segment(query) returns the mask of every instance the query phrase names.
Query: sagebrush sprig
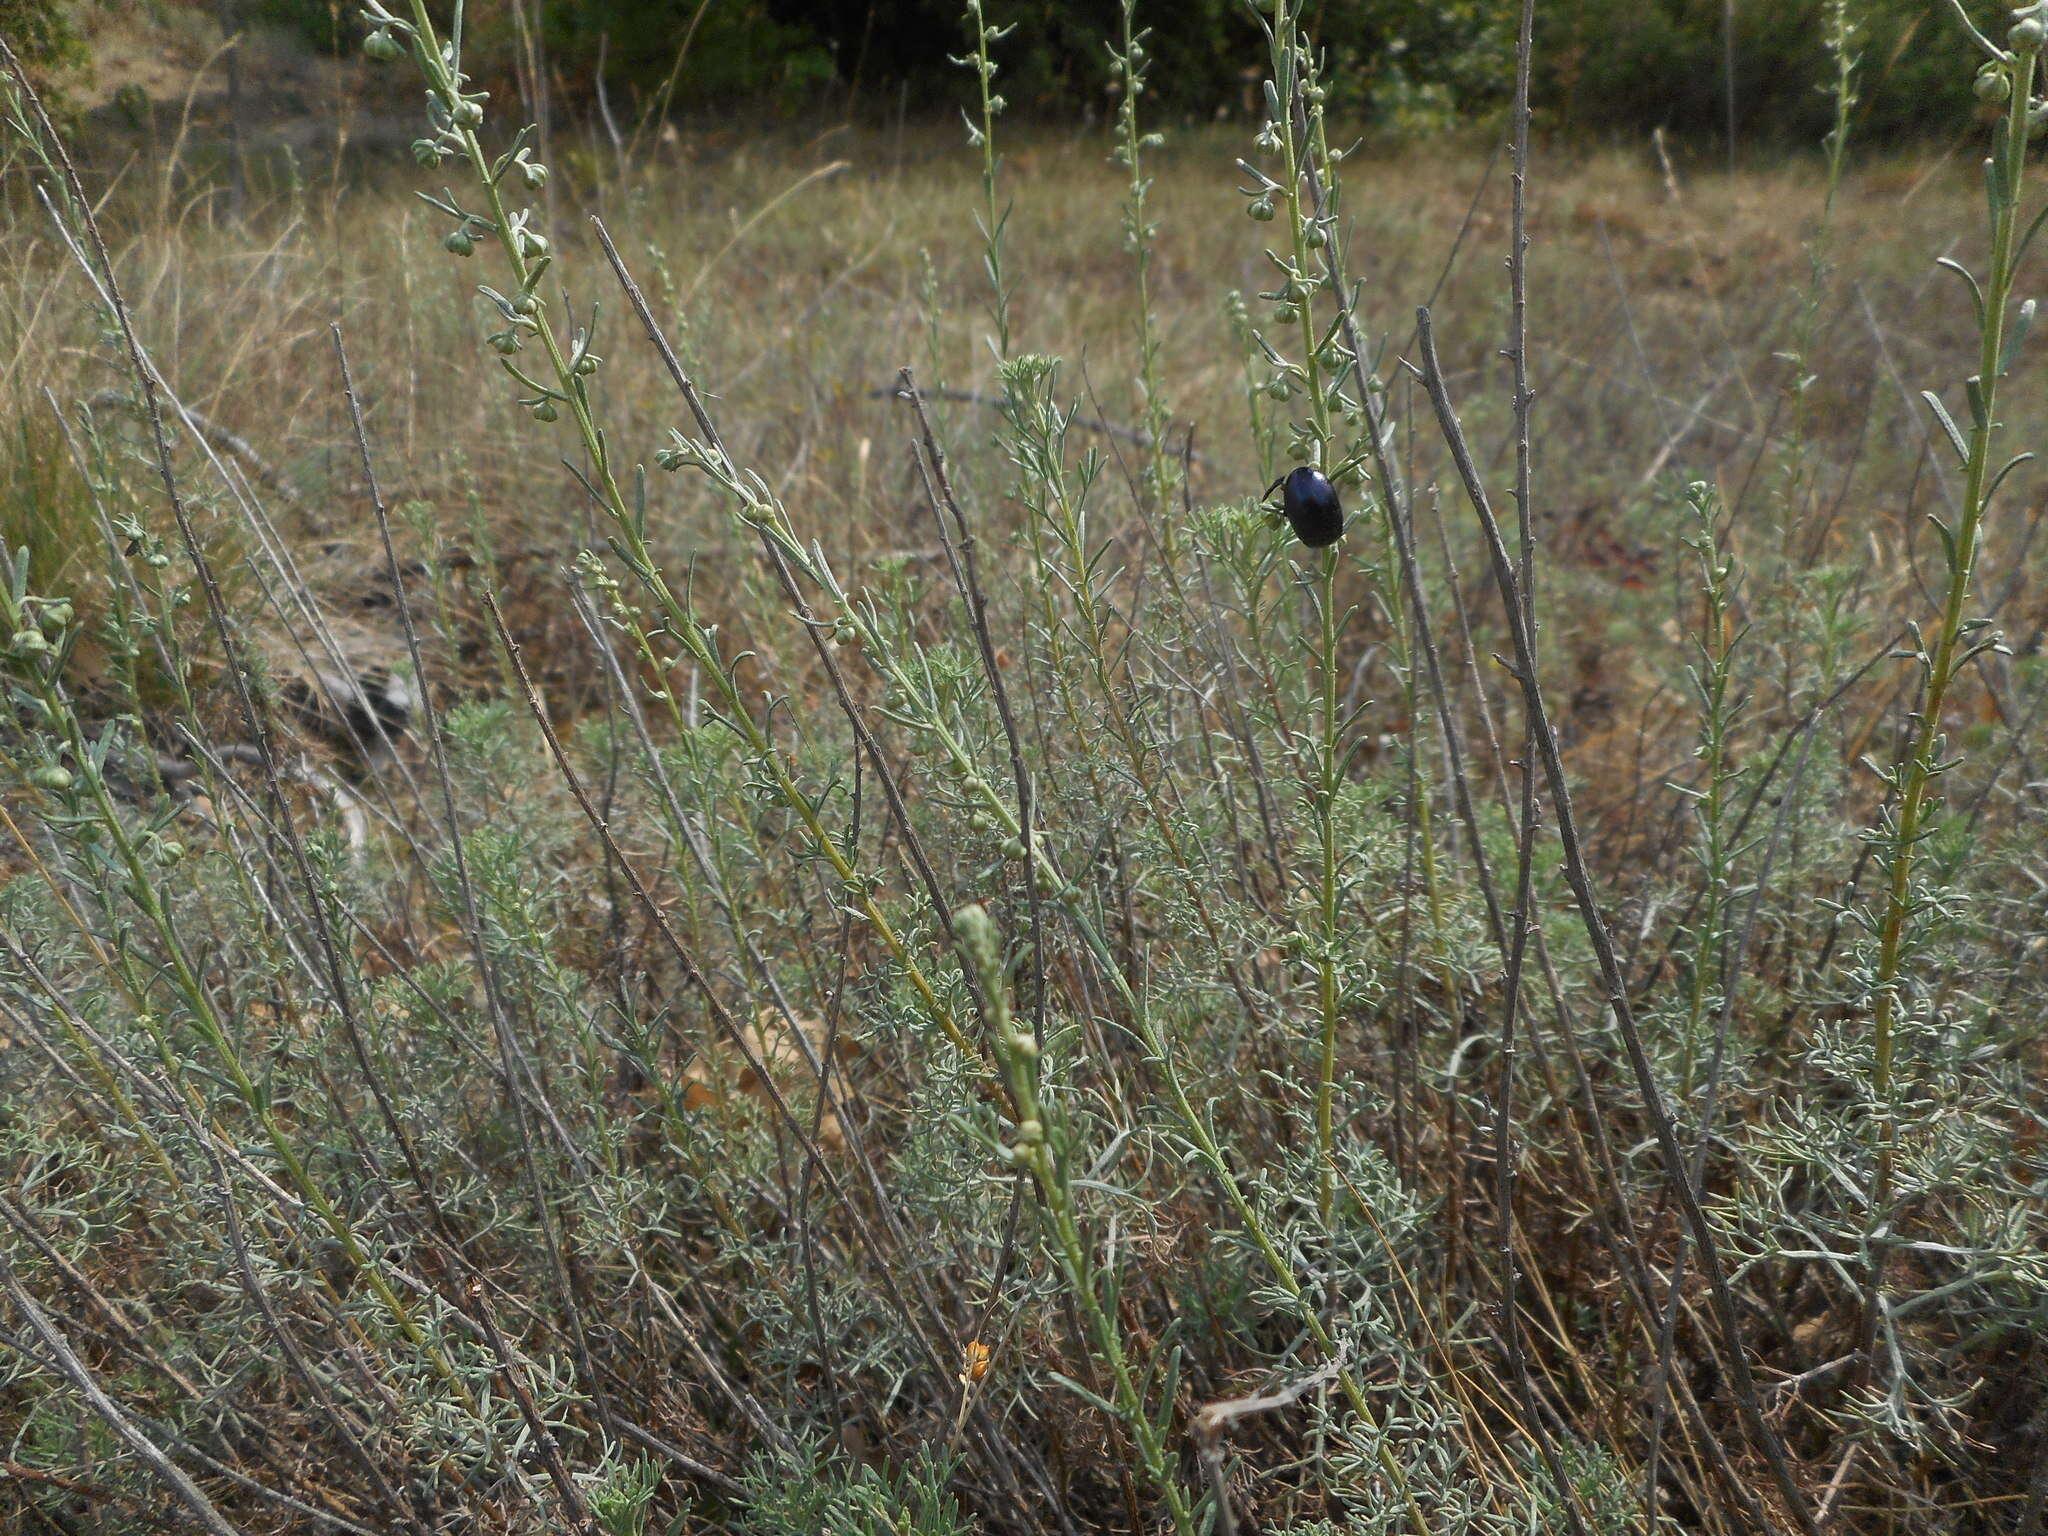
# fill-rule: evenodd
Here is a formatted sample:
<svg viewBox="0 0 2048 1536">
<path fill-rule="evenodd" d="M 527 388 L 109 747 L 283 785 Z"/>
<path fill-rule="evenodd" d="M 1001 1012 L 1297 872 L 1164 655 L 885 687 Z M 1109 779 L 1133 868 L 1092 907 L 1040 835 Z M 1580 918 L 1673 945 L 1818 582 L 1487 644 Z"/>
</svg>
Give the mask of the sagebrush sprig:
<svg viewBox="0 0 2048 1536">
<path fill-rule="evenodd" d="M 1877 951 L 1868 982 L 1872 1016 L 1870 1089 L 1874 1102 L 1875 1169 L 1867 1208 L 1868 1266 L 1858 1338 L 1866 1372 L 1871 1369 L 1883 1314 L 1890 1242 L 1881 1234 L 1893 1223 L 1900 1115 L 1896 1054 L 1904 1009 L 1904 970 L 1918 927 L 1944 905 L 1944 896 L 1916 883 L 1923 841 L 1938 827 L 1937 784 L 1961 761 L 1946 754 L 1944 712 L 1950 691 L 1962 669 L 2001 643 L 1985 619 L 1972 617 L 1973 583 L 1986 515 L 2001 486 L 2032 455 L 2021 454 L 1992 469 L 2000 387 L 2031 331 L 2037 303 L 2029 298 L 2012 309 L 2020 266 L 2048 211 L 2021 229 L 2029 144 L 2037 122 L 2048 122 L 2048 104 L 2036 99 L 2037 66 L 2048 31 L 2048 0 L 2015 9 L 2005 48 L 1995 47 L 1972 28 L 1972 35 L 1990 54 L 1976 77 L 1979 99 L 2003 106 L 1984 167 L 1991 247 L 1982 280 L 1948 257 L 1940 262 L 1965 284 L 1972 302 L 1979 339 L 1978 371 L 1965 381 L 1969 428 L 1961 431 L 1937 393 L 1922 395 L 1965 473 L 1955 526 L 1930 516 L 1941 543 L 1946 579 L 1931 644 L 1916 624 L 1907 654 L 1920 676 L 1908 751 L 1884 779 L 1894 798 L 1873 837 L 1887 878 L 1875 926 Z"/>
</svg>

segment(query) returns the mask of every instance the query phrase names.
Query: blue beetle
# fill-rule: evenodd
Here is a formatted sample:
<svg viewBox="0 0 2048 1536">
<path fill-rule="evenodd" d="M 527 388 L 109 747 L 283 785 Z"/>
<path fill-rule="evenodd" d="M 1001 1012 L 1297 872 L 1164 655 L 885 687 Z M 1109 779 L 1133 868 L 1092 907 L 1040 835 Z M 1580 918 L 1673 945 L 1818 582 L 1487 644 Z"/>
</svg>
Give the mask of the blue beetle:
<svg viewBox="0 0 2048 1536">
<path fill-rule="evenodd" d="M 1267 496 L 1280 489 L 1284 513 L 1295 535 L 1306 546 L 1319 549 L 1334 542 L 1343 534 L 1345 523 L 1344 513 L 1336 490 L 1321 470 L 1313 466 L 1305 465 L 1296 468 L 1268 489 Z"/>
</svg>

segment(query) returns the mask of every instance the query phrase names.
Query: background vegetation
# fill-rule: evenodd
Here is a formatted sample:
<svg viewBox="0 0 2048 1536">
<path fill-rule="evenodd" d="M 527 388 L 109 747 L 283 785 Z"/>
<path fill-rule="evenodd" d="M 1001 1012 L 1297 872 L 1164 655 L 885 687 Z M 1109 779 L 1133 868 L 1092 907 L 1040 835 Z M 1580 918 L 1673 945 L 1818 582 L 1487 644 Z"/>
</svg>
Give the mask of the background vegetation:
<svg viewBox="0 0 2048 1536">
<path fill-rule="evenodd" d="M 821 89 L 874 115 L 953 108 L 968 96 L 953 59 L 968 43 L 957 9 L 944 0 L 878 0 L 872 4 L 817 6 L 798 0 L 747 0 L 701 6 L 697 0 L 531 0 L 531 18 L 566 89 L 588 98 L 602 56 L 612 89 L 641 100 L 659 94 L 676 63 L 678 38 L 697 28 L 675 95 L 686 111 L 743 98 L 786 109 L 816 107 Z M 1658 125 L 1697 140 L 1724 134 L 1729 38 L 1722 0 L 1562 0 L 1541 10 L 1536 104 L 1546 127 L 1636 134 Z M 1348 112 L 1398 132 L 1438 131 L 1470 118 L 1496 118 L 1506 107 L 1513 79 L 1513 11 L 1485 0 L 1323 0 L 1305 9 L 1304 25 L 1330 49 L 1329 89 Z M 1952 135 L 1969 119 L 1971 55 L 1958 31 L 1924 0 L 1871 0 L 1853 7 L 1867 64 L 1857 125 L 1863 137 L 1880 141 Z M 1825 91 L 1828 0 L 1738 0 L 1732 36 L 1738 134 L 1746 143 L 1811 145 L 1828 129 L 1833 109 Z M 1027 0 L 1000 13 L 1019 27 L 1003 90 L 1016 109 L 1057 118 L 1109 111 L 1103 7 L 1092 0 Z M 1257 98 L 1246 66 L 1259 34 L 1241 0 L 1189 0 L 1158 33 L 1150 86 L 1159 110 L 1173 117 L 1244 116 Z M 514 6 L 478 6 L 479 69 L 508 70 L 518 34 Z M 327 0 L 243 0 L 325 42 L 335 34 Z"/>
<path fill-rule="evenodd" d="M 956 8 L 944 0 L 890 0 L 834 5 L 775 0 L 483 0 L 469 8 L 471 68 L 478 78 L 508 84 L 532 60 L 566 103 L 592 107 L 600 78 L 624 111 L 665 103 L 684 112 L 841 113 L 884 122 L 898 112 L 953 112 L 970 97 L 954 58 L 969 41 Z M 1731 84 L 1738 143 L 1775 149 L 1815 144 L 1832 123 L 1827 46 L 1830 0 L 1558 0 L 1539 15 L 1535 106 L 1544 128 L 1635 135 L 1659 126 L 1703 146 L 1725 138 Z M 1513 78 L 1513 12 L 1487 0 L 1318 0 L 1303 22 L 1331 53 L 1327 87 L 1350 118 L 1400 133 L 1440 132 L 1465 120 L 1495 121 L 1507 105 Z M 1971 118 L 1971 56 L 1962 34 L 1927 0 L 1861 0 L 1851 7 L 1864 66 L 1853 116 L 1859 139 L 1875 144 L 1953 138 Z M 1092 0 L 1019 0 L 1002 14 L 1019 28 L 1005 71 L 1005 94 L 1014 109 L 1057 120 L 1112 114 L 1103 7 Z M 356 40 L 355 8 L 338 0 L 7 0 L 0 21 L 32 67 L 79 64 L 80 29 L 111 9 L 190 10 L 227 28 L 282 26 L 315 47 L 345 52 Z M 1259 34 L 1242 0 L 1188 0 L 1154 40 L 1153 103 L 1169 121 L 1247 115 L 1256 103 L 1255 77 L 1242 62 L 1255 51 Z"/>
</svg>

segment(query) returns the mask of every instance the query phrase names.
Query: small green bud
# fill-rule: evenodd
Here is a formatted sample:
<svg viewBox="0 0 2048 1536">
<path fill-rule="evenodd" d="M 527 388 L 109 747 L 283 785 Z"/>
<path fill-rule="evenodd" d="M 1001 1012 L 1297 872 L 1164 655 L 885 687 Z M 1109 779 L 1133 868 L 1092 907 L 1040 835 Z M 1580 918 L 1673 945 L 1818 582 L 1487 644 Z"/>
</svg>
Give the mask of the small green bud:
<svg viewBox="0 0 2048 1536">
<path fill-rule="evenodd" d="M 1997 104 L 2006 101 L 2011 93 L 2011 80 L 2001 65 L 1989 64 L 1976 77 L 1973 88 L 1978 99 L 1987 104 Z"/>
<path fill-rule="evenodd" d="M 1036 1119 L 1026 1119 L 1017 1125 L 1017 1140 L 1019 1145 L 1025 1147 L 1034 1147 L 1043 1144 L 1045 1137 L 1043 1123 Z"/>
<path fill-rule="evenodd" d="M 417 164 L 426 169 L 434 169 L 438 167 L 443 157 L 443 150 L 436 140 L 425 138 L 414 140 L 411 146 L 411 152 Z"/>
<path fill-rule="evenodd" d="M 1327 243 L 1327 235 L 1321 224 L 1310 224 L 1304 232 L 1304 241 L 1306 246 L 1311 249 L 1322 249 Z"/>
<path fill-rule="evenodd" d="M 387 63 L 395 61 L 403 56 L 403 47 L 387 28 L 378 28 L 366 37 L 363 46 L 364 55 L 376 63 Z"/>
<path fill-rule="evenodd" d="M 520 168 L 523 182 L 527 189 L 537 191 L 545 187 L 549 174 L 549 168 L 542 164 L 530 162 L 522 162 Z"/>
<path fill-rule="evenodd" d="M 1310 105 L 1319 106 L 1325 102 L 1327 94 L 1326 89 L 1318 85 L 1309 87 L 1304 93 L 1306 100 Z"/>
<path fill-rule="evenodd" d="M 533 414 L 536 419 L 545 423 L 553 423 L 559 419 L 559 412 L 554 401 L 550 399 L 543 399 L 533 407 Z"/>
<path fill-rule="evenodd" d="M 2043 46 L 2044 39 L 2048 39 L 2048 28 L 2039 17 L 2029 16 L 2014 23 L 2008 33 L 2008 45 L 2018 53 L 2031 53 L 2037 51 Z"/>
<path fill-rule="evenodd" d="M 1275 307 L 1272 317 L 1274 324 L 1284 326 L 1298 324 L 1301 318 L 1301 309 L 1293 304 L 1282 304 Z"/>
<path fill-rule="evenodd" d="M 1276 375 L 1265 387 L 1268 397 L 1276 401 L 1286 401 L 1292 396 L 1293 388 L 1287 377 L 1283 375 Z"/>
<path fill-rule="evenodd" d="M 494 350 L 503 355 L 511 355 L 521 350 L 522 343 L 516 333 L 508 329 L 494 333 L 487 339 Z"/>
<path fill-rule="evenodd" d="M 522 228 L 519 232 L 519 244 L 522 256 L 533 259 L 546 255 L 549 249 L 549 243 L 546 237 L 534 231 Z"/>
<path fill-rule="evenodd" d="M 37 769 L 31 775 L 31 782 L 38 788 L 53 792 L 61 792 L 70 789 L 74 782 L 74 775 L 66 768 L 52 765 Z"/>
<path fill-rule="evenodd" d="M 484 112 L 480 102 L 461 97 L 449 109 L 450 120 L 459 127 L 473 129 L 481 126 L 484 120 Z"/>
<path fill-rule="evenodd" d="M 73 606 L 67 601 L 60 601 L 44 607 L 40 620 L 46 630 L 61 630 L 72 622 L 74 615 Z"/>
<path fill-rule="evenodd" d="M 176 864 L 185 857 L 186 850 L 183 844 L 175 840 L 166 839 L 159 842 L 155 850 L 156 862 L 161 866 L 167 867 Z"/>
<path fill-rule="evenodd" d="M 577 376 L 588 377 L 594 375 L 597 371 L 601 359 L 592 354 L 586 353 L 573 364 L 573 371 Z"/>
<path fill-rule="evenodd" d="M 465 229 L 459 228 L 447 234 L 442 243 L 444 250 L 456 256 L 467 258 L 473 254 L 475 247 L 475 242 Z"/>
<path fill-rule="evenodd" d="M 1275 216 L 1275 205 L 1270 195 L 1263 195 L 1249 202 L 1247 213 L 1256 222 L 1271 222 Z"/>
<path fill-rule="evenodd" d="M 50 649 L 49 644 L 39 629 L 24 628 L 12 635 L 11 646 L 16 653 L 27 656 L 34 656 L 47 653 Z"/>
<path fill-rule="evenodd" d="M 1025 850 L 1021 839 L 1014 837 L 1006 840 L 1002 846 L 1001 851 L 1005 858 L 1016 860 L 1021 860 L 1024 856 Z"/>
<path fill-rule="evenodd" d="M 536 297 L 530 293 L 521 292 L 512 302 L 512 308 L 517 315 L 524 317 L 531 317 L 538 313 L 541 304 Z"/>
</svg>

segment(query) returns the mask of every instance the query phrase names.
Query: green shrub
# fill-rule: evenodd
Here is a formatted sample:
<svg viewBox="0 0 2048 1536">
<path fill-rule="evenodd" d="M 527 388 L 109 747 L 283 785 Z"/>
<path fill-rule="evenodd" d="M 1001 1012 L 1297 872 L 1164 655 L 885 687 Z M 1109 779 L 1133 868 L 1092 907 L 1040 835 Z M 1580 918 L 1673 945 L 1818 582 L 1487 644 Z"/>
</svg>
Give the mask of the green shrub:
<svg viewBox="0 0 2048 1536">
<path fill-rule="evenodd" d="M 33 79 L 46 86 L 87 62 L 86 44 L 77 23 L 76 0 L 0 0 L 0 37 L 4 37 Z"/>
<path fill-rule="evenodd" d="M 1542 9 L 1539 27 L 1548 85 L 1544 101 L 1558 124 L 1635 134 L 1657 126 L 1696 141 L 1725 135 L 1727 67 L 1721 0 L 1561 0 Z M 1975 63 L 1969 44 L 1942 7 L 1915 0 L 1849 0 L 1847 10 L 1864 64 L 1858 138 L 1888 141 L 1946 135 L 1973 114 L 1968 82 Z M 1833 73 L 1826 53 L 1830 0 L 1746 0 L 1735 8 L 1734 85 L 1738 140 L 1816 144 L 1832 125 L 1833 103 L 1825 88 Z"/>
</svg>

